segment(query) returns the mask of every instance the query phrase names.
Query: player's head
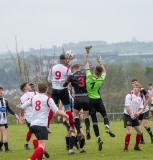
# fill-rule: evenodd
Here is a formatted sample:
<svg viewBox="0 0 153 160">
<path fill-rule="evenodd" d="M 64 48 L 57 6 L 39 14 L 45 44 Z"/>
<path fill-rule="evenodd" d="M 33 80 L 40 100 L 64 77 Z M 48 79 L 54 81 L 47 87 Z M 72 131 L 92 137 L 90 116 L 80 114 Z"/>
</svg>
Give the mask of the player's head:
<svg viewBox="0 0 153 160">
<path fill-rule="evenodd" d="M 100 65 L 97 65 L 94 69 L 94 74 L 98 77 L 102 75 L 103 69 Z"/>
<path fill-rule="evenodd" d="M 153 86 L 151 82 L 148 86 L 148 90 L 152 90 L 153 88 Z"/>
<path fill-rule="evenodd" d="M 137 82 L 136 82 L 133 87 L 134 87 L 133 90 L 134 88 L 134 93 L 137 94 L 139 93 L 141 89 L 141 85 Z"/>
<path fill-rule="evenodd" d="M 3 93 L 4 93 L 3 89 L 4 88 L 0 86 L 0 97 L 3 97 Z"/>
<path fill-rule="evenodd" d="M 39 93 L 46 93 L 48 88 L 47 84 L 44 82 L 42 82 L 38 84 L 38 89 Z"/>
<path fill-rule="evenodd" d="M 28 83 L 26 82 L 24 82 L 24 83 L 20 85 L 20 90 L 24 92 L 27 92 L 32 90 Z"/>
<path fill-rule="evenodd" d="M 35 91 L 35 84 L 31 83 L 28 85 L 31 87 L 32 91 Z"/>
<path fill-rule="evenodd" d="M 132 78 L 131 83 L 134 88 L 135 83 L 139 82 L 136 80 L 138 79 L 133 79 Z"/>
<path fill-rule="evenodd" d="M 80 65 L 78 64 L 74 64 L 71 68 L 72 73 L 73 72 L 80 71 L 81 69 Z"/>
<path fill-rule="evenodd" d="M 67 64 L 67 60 L 64 54 L 62 54 L 61 56 L 60 54 L 59 60 L 61 64 L 66 65 Z"/>
</svg>

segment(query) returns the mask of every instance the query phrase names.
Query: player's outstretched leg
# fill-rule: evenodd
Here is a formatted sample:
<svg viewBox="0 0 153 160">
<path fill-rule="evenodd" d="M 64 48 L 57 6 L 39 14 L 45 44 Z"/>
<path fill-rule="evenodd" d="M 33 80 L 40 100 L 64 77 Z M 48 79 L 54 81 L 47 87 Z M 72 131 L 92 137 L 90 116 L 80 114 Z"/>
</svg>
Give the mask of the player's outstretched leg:
<svg viewBox="0 0 153 160">
<path fill-rule="evenodd" d="M 99 136 L 98 141 L 98 150 L 101 151 L 102 150 L 102 146 L 103 142 Z"/>
</svg>

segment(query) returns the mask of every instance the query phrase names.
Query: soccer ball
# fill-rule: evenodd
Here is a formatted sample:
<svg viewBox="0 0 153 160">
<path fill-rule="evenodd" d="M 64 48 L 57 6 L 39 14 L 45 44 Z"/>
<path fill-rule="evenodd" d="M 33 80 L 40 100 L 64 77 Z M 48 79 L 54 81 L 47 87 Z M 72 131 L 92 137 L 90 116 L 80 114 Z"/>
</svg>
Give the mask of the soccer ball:
<svg viewBox="0 0 153 160">
<path fill-rule="evenodd" d="M 75 56 L 73 51 L 71 50 L 69 50 L 65 52 L 65 57 L 69 60 L 73 60 Z"/>
</svg>

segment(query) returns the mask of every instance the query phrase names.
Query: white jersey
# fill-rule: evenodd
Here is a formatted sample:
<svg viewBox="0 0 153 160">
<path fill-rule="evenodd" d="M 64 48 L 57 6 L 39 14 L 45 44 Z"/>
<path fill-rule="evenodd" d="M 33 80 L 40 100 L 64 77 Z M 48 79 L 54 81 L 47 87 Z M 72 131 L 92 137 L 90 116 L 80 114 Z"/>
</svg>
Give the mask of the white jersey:
<svg viewBox="0 0 153 160">
<path fill-rule="evenodd" d="M 21 104 L 21 108 L 25 109 L 26 108 L 31 106 L 32 107 L 33 117 L 32 117 L 30 125 L 32 126 L 35 125 L 42 126 L 46 126 L 47 128 L 48 120 L 48 116 L 50 109 L 56 114 L 58 110 L 58 109 L 52 98 L 51 98 L 48 96 L 42 93 L 37 93 L 37 94 L 32 97 L 32 98 L 27 101 L 22 105 Z"/>
<path fill-rule="evenodd" d="M 143 101 L 143 105 L 146 101 L 146 97 L 145 96 L 148 92 L 143 88 L 141 88 L 141 90 L 139 94 L 139 95 L 142 99 Z M 147 104 L 143 111 L 144 114 L 146 112 L 149 111 L 149 107 L 148 104 Z M 134 91 L 132 89 L 131 93 L 133 94 Z"/>
<path fill-rule="evenodd" d="M 6 124 L 7 122 L 7 112 L 8 112 L 13 115 L 15 114 L 10 108 L 8 105 L 8 101 L 4 98 L 2 96 L 0 99 L 0 124 Z"/>
<path fill-rule="evenodd" d="M 143 103 L 143 101 L 141 97 L 139 96 L 134 95 L 136 94 L 128 94 L 125 99 L 125 106 L 129 106 L 130 110 L 133 115 L 137 112 L 140 110 L 138 109 L 144 108 Z M 125 108 L 124 109 L 124 113 L 128 115 L 129 115 Z"/>
<path fill-rule="evenodd" d="M 152 90 L 148 90 L 148 92 L 151 97 L 151 104 L 153 104 L 153 88 Z"/>
<path fill-rule="evenodd" d="M 48 77 L 48 81 L 52 83 L 52 87 L 53 89 L 57 89 L 61 90 L 65 88 L 67 87 L 63 87 L 64 82 L 67 80 L 68 76 L 71 72 L 70 68 L 67 68 L 69 67 L 62 65 L 64 64 L 58 64 L 56 65 L 55 65 L 50 69 Z"/>
<path fill-rule="evenodd" d="M 37 92 L 27 92 L 25 93 L 24 93 L 20 99 L 20 105 L 24 104 L 24 103 L 34 96 L 36 93 Z M 25 113 L 24 116 L 28 123 L 32 122 L 31 121 L 31 119 L 33 115 L 32 109 L 33 108 L 29 107 L 25 109 Z"/>
</svg>

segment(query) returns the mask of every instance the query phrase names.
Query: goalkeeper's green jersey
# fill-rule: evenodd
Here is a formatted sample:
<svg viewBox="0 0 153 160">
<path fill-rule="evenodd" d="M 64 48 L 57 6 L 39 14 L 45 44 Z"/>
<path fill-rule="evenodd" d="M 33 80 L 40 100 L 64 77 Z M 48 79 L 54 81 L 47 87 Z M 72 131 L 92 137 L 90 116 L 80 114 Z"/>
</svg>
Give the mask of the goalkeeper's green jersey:
<svg viewBox="0 0 153 160">
<path fill-rule="evenodd" d="M 102 84 L 105 78 L 105 76 L 103 75 L 97 78 L 93 76 L 90 70 L 86 70 L 86 87 L 88 94 L 89 98 L 97 99 L 101 97 L 99 91 Z"/>
</svg>

